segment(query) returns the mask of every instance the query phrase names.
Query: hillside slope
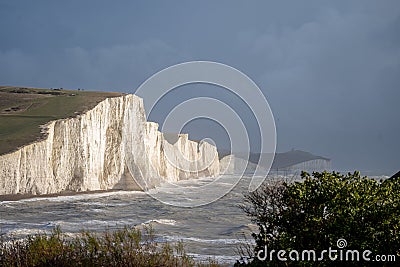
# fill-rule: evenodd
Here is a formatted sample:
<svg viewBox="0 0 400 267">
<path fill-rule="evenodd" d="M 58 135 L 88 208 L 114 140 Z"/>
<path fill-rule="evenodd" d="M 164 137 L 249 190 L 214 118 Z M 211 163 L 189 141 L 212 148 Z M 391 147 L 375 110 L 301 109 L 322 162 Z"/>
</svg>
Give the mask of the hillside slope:
<svg viewBox="0 0 400 267">
<path fill-rule="evenodd" d="M 75 117 L 75 116 L 93 108 L 100 102 L 107 98 L 121 96 L 121 93 L 109 92 L 101 92 L 69 90 L 29 88 L 23 87 L 0 86 L 0 155 L 15 151 L 20 147 L 46 137 L 39 127 L 53 120 Z"/>
</svg>

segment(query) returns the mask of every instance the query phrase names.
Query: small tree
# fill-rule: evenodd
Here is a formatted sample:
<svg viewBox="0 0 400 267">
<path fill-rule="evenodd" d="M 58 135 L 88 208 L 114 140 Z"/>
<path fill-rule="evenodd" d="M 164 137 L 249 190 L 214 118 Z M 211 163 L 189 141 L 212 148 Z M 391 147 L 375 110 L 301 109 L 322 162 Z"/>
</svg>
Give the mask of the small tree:
<svg viewBox="0 0 400 267">
<path fill-rule="evenodd" d="M 397 255 L 400 251 L 400 179 L 394 179 L 379 181 L 365 177 L 361 177 L 359 172 L 343 175 L 336 172 L 315 172 L 311 175 L 302 171 L 302 182 L 280 183 L 273 185 L 264 185 L 254 192 L 245 195 L 245 204 L 242 208 L 245 212 L 259 227 L 259 233 L 252 233 L 256 242 L 255 255 L 266 246 L 270 249 L 290 251 L 314 250 L 318 253 L 331 247 L 337 249 L 337 240 L 347 241 L 339 247 L 346 250 L 357 250 L 361 253 L 365 250 L 372 251 L 371 257 L 375 255 Z M 327 257 L 320 261 L 313 262 L 295 261 L 278 262 L 275 256 L 275 261 L 259 261 L 256 256 L 250 265 L 255 266 L 261 265 L 266 266 L 337 266 L 338 262 L 332 261 Z M 370 262 L 343 261 L 338 264 L 342 266 L 350 265 L 354 266 L 374 264 Z M 386 262 L 387 267 L 394 263 Z M 385 266 L 381 261 L 379 266 Z"/>
</svg>

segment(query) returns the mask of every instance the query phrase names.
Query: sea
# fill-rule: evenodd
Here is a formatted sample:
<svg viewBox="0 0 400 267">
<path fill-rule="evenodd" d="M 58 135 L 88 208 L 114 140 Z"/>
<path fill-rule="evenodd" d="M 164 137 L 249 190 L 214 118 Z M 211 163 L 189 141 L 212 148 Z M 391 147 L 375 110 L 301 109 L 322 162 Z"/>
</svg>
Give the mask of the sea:
<svg viewBox="0 0 400 267">
<path fill-rule="evenodd" d="M 0 201 L 0 235 L 6 238 L 23 238 L 30 234 L 49 232 L 57 226 L 60 226 L 63 232 L 73 235 L 85 230 L 100 232 L 107 230 L 120 229 L 126 226 L 152 225 L 157 242 L 167 242 L 174 243 L 179 241 L 183 242 L 186 253 L 197 261 L 206 261 L 211 259 L 223 265 L 232 266 L 240 257 L 238 250 L 239 246 L 255 244 L 250 234 L 257 230 L 257 226 L 253 224 L 240 207 L 243 202 L 244 193 L 248 192 L 250 176 L 244 176 L 232 190 L 221 198 L 211 203 L 197 207 L 182 207 L 165 204 L 155 198 L 169 187 L 165 185 L 158 187 L 156 192 L 152 192 L 152 196 L 145 192 L 133 191 L 118 191 L 99 193 L 52 197 L 41 197 L 12 201 Z M 207 177 L 179 182 L 187 188 L 196 187 L 213 182 L 215 186 L 226 186 L 226 182 Z M 181 195 L 186 194 L 183 189 Z"/>
<path fill-rule="evenodd" d="M 183 242 L 186 253 L 198 262 L 213 260 L 223 265 L 232 266 L 240 257 L 239 248 L 245 246 L 254 246 L 254 241 L 251 236 L 251 232 L 258 232 L 258 228 L 239 206 L 244 203 L 244 195 L 248 192 L 251 176 L 240 177 L 234 176 L 225 176 L 223 180 L 209 177 L 177 182 L 183 188 L 194 188 L 212 183 L 217 187 L 225 187 L 227 179 L 240 179 L 236 186 L 228 193 L 219 199 L 208 204 L 196 207 L 182 207 L 162 203 L 156 199 L 171 188 L 167 185 L 162 185 L 150 193 L 137 191 L 118 191 L 67 196 L 30 198 L 16 201 L 0 201 L 0 235 L 4 238 L 23 238 L 31 234 L 51 232 L 56 226 L 60 226 L 63 232 L 73 235 L 85 230 L 97 232 L 102 232 L 108 230 L 121 229 L 126 226 L 146 226 L 151 225 L 154 230 L 156 241 L 174 243 L 179 241 Z M 274 183 L 278 181 L 294 181 L 301 178 L 297 175 L 271 175 L 265 178 L 267 183 Z M 185 189 L 175 192 L 178 199 L 186 196 Z M 387 177 L 374 177 L 378 179 Z"/>
</svg>

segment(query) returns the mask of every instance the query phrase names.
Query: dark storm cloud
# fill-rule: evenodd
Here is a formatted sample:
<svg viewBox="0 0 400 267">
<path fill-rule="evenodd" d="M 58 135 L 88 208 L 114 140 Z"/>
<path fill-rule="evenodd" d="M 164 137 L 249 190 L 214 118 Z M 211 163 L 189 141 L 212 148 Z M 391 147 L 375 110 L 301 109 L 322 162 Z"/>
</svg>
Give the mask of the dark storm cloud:
<svg viewBox="0 0 400 267">
<path fill-rule="evenodd" d="M 297 148 L 332 158 L 335 166 L 339 168 L 394 171 L 400 167 L 398 134 L 400 130 L 398 105 L 400 73 L 400 5 L 398 1 L 250 1 L 155 2 L 120 1 L 115 3 L 107 1 L 68 1 L 64 3 L 49 1 L 1 1 L 0 6 L 0 84 L 48 87 L 83 88 L 103 90 L 114 90 L 130 92 L 152 74 L 170 65 L 189 60 L 212 60 L 232 65 L 250 76 L 262 89 L 270 104 L 276 118 L 278 137 L 278 151 Z"/>
</svg>

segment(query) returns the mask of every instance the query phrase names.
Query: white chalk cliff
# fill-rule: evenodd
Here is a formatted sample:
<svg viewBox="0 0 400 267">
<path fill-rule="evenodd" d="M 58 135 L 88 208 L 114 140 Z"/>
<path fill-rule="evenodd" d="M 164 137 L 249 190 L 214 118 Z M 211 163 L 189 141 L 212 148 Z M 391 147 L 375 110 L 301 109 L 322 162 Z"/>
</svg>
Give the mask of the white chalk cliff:
<svg viewBox="0 0 400 267">
<path fill-rule="evenodd" d="M 220 161 L 220 173 L 223 174 L 227 175 L 231 174 L 255 173 L 257 169 L 257 164 L 253 163 L 249 161 L 236 156 L 233 154 L 223 157 Z"/>
<path fill-rule="evenodd" d="M 145 190 L 158 185 L 164 181 L 174 181 L 205 176 L 219 176 L 219 162 L 216 147 L 206 142 L 197 142 L 188 140 L 188 135 L 180 134 L 174 142 L 168 142 L 162 133 L 158 131 L 158 124 L 146 121 L 142 99 L 134 95 L 126 95 L 121 97 L 107 98 L 92 109 L 77 117 L 49 122 L 46 126 L 46 135 L 45 139 L 25 146 L 14 152 L 0 156 L 0 195 L 11 194 L 46 194 L 67 191 L 105 190 L 110 189 Z"/>
</svg>

